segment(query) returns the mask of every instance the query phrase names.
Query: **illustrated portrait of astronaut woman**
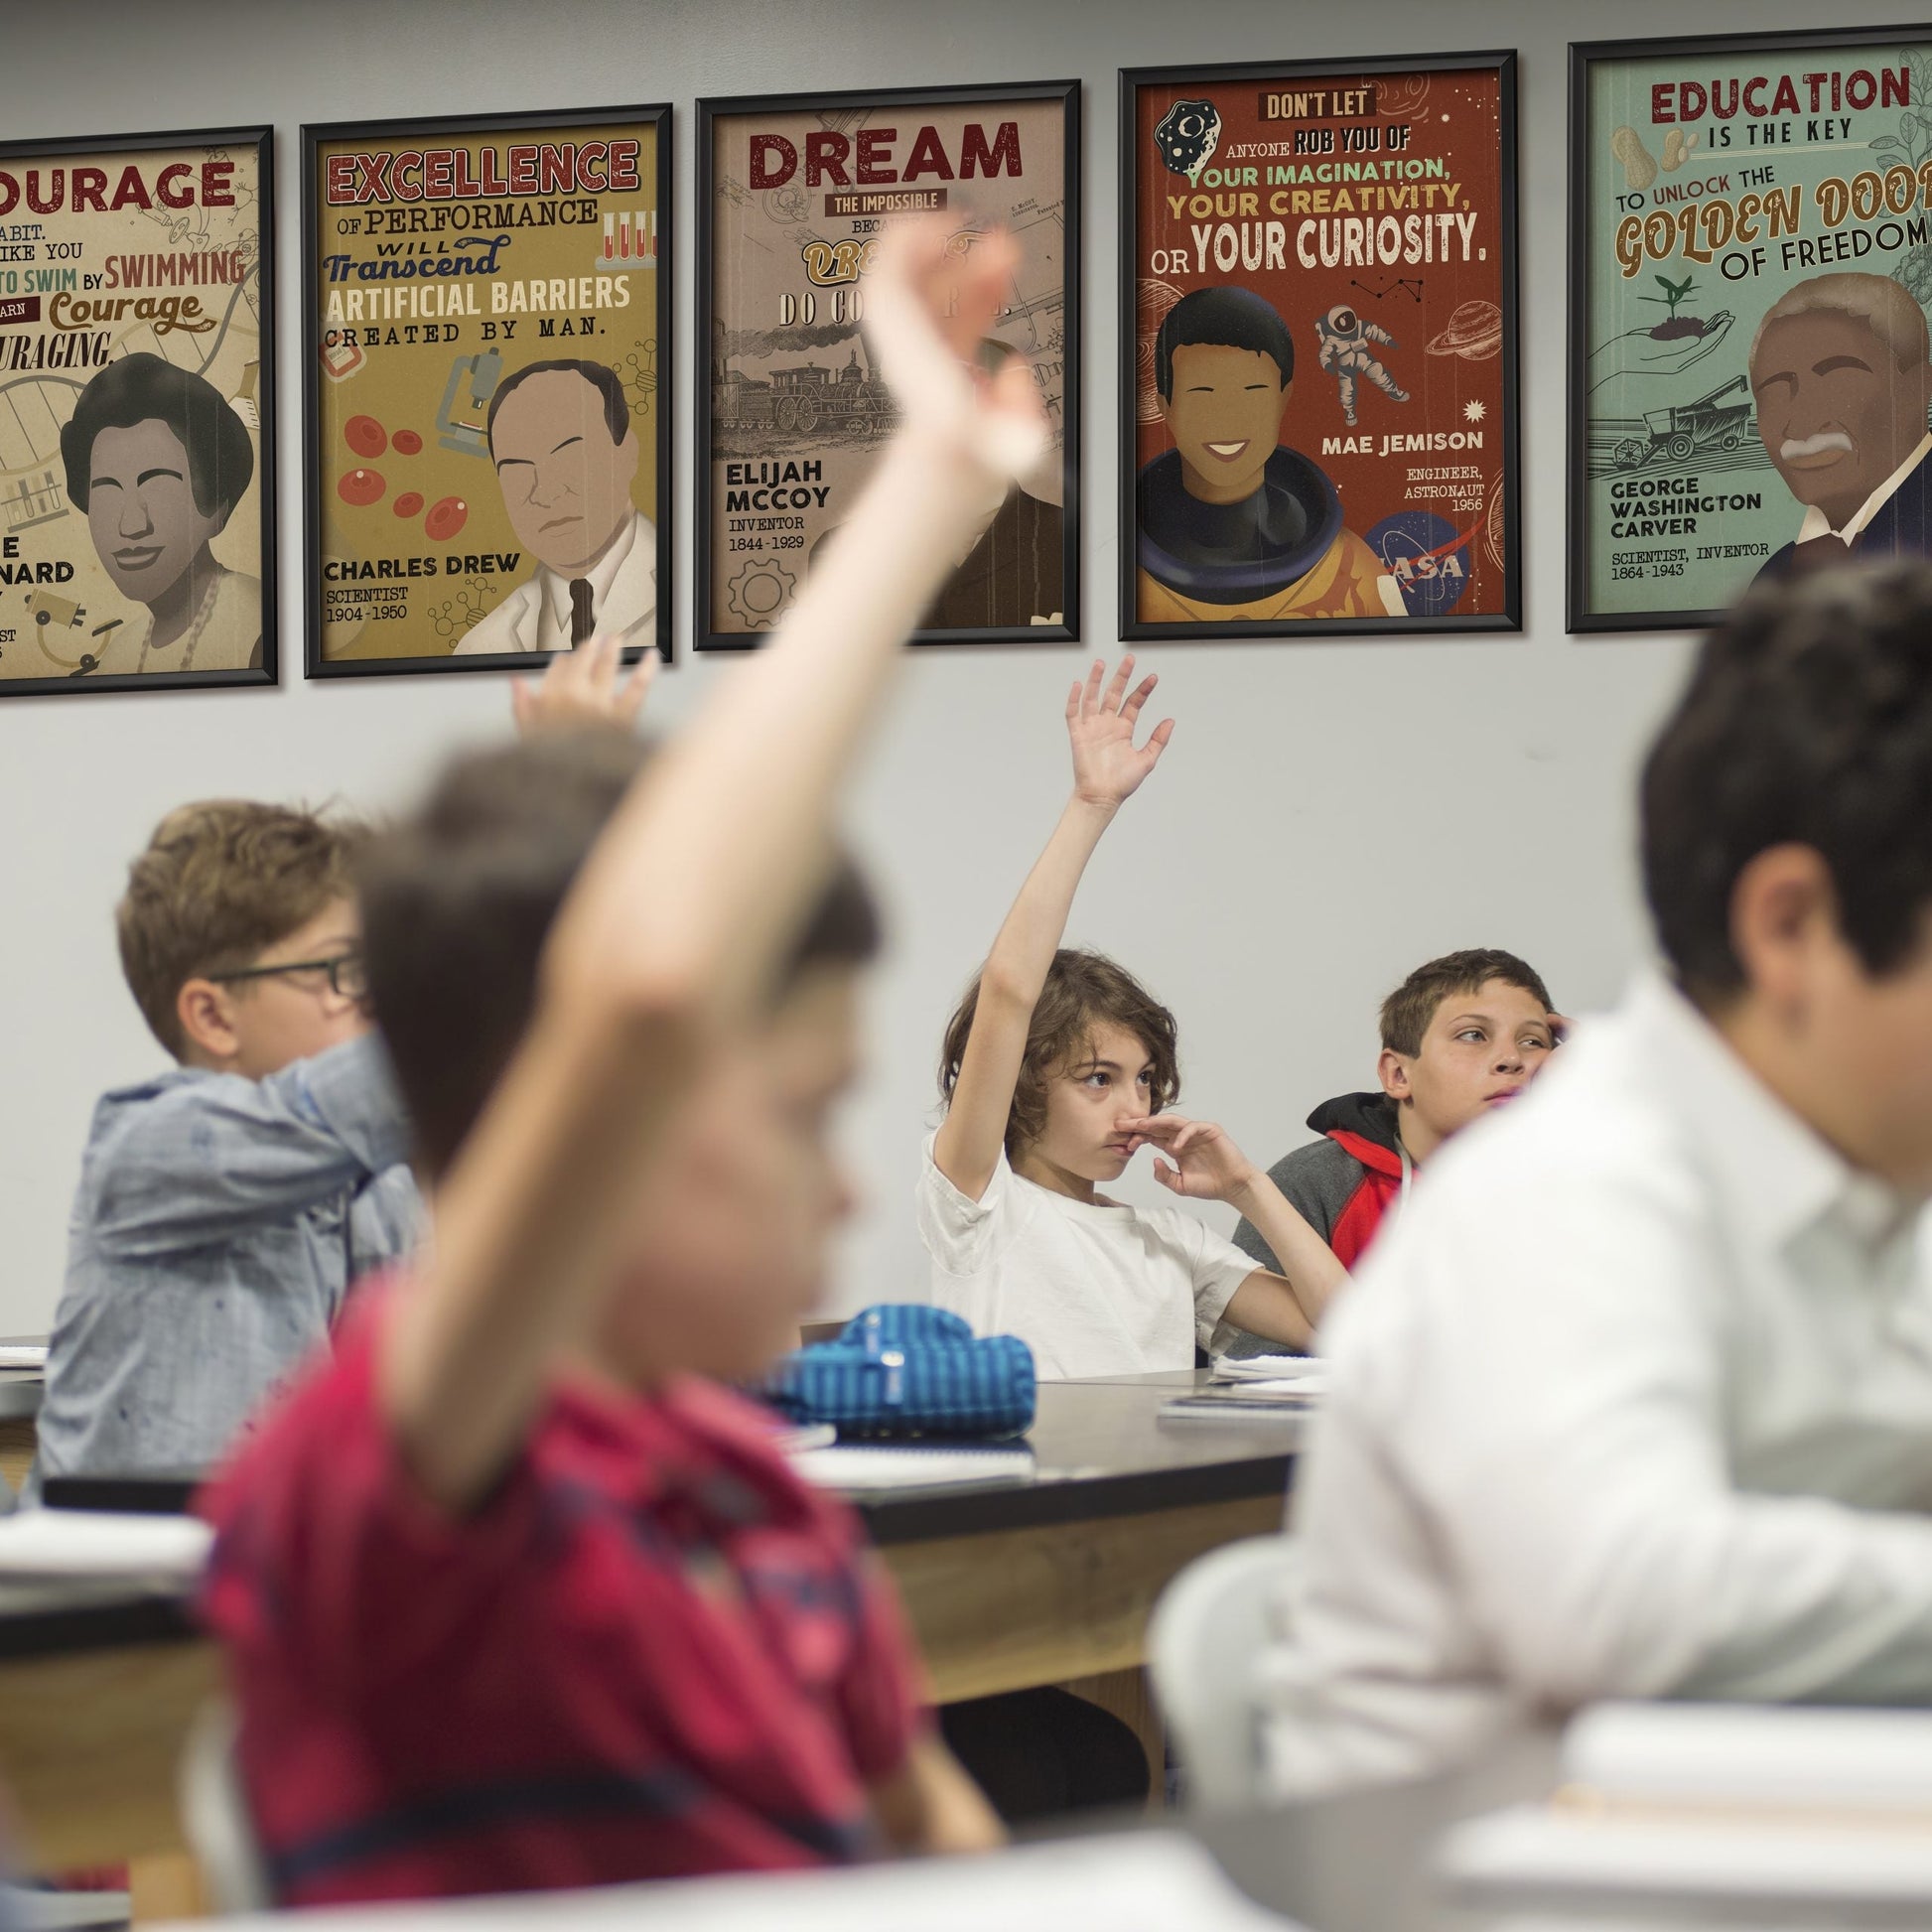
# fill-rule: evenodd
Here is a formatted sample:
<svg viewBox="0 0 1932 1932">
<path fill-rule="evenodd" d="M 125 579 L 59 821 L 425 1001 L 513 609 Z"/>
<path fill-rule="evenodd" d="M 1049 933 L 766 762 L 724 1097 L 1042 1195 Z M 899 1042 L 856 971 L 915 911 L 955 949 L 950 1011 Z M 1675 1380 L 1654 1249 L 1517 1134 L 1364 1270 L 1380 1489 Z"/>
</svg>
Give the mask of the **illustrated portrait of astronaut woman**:
<svg viewBox="0 0 1932 1932">
<path fill-rule="evenodd" d="M 260 668 L 263 604 L 259 577 L 225 567 L 210 552 L 254 477 L 254 454 L 247 428 L 213 384 L 150 352 L 134 352 L 112 361 L 86 384 L 60 436 L 68 496 L 85 516 L 99 560 L 118 591 L 147 610 L 144 621 L 124 627 L 102 652 L 98 669 L 113 674 Z"/>
<path fill-rule="evenodd" d="M 492 395 L 487 422 L 488 449 L 512 530 L 537 567 L 457 643 L 458 655 L 571 649 L 598 634 L 615 634 L 624 647 L 653 644 L 656 637 L 656 537 L 653 523 L 630 500 L 641 453 L 623 385 L 613 369 L 590 360 L 561 359 L 533 362 L 505 377 Z"/>
<path fill-rule="evenodd" d="M 1160 324 L 1153 356 L 1160 413 L 1174 446 L 1147 463 L 1138 480 L 1139 619 L 1149 622 L 1374 617 L 1389 615 L 1383 567 L 1360 536 L 1346 527 L 1334 483 L 1312 459 L 1280 441 L 1296 372 L 1295 350 L 1288 325 L 1268 300 L 1241 286 L 1195 290 L 1176 301 Z"/>
<path fill-rule="evenodd" d="M 1768 559 L 1758 577 L 1780 577 L 1854 554 L 1932 553 L 1932 479 L 1928 479 L 1928 407 L 1932 405 L 1932 364 L 1925 312 L 1907 289 L 1888 276 L 1852 272 L 1821 274 L 1793 287 L 1765 313 L 1751 345 L 1748 375 L 1764 449 L 1803 511 L 1796 536 Z"/>
</svg>

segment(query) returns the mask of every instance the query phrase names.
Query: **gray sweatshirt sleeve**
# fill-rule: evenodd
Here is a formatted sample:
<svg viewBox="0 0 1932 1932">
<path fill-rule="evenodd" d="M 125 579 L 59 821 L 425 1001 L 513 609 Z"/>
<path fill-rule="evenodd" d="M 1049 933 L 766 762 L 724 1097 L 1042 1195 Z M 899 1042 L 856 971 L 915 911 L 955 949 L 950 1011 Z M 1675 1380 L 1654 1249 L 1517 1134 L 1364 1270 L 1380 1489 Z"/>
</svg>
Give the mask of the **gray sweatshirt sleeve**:
<svg viewBox="0 0 1932 1932">
<path fill-rule="evenodd" d="M 164 1254 L 216 1239 L 240 1224 L 283 1217 L 361 1184 L 409 1158 L 409 1128 L 384 1050 L 372 1033 L 255 1082 L 227 1074 L 181 1081 L 144 1094 L 106 1101 L 97 1117 L 82 1178 L 82 1200 L 93 1237 L 109 1250 L 128 1255 Z"/>
<path fill-rule="evenodd" d="M 1269 1174 L 1284 1195 L 1325 1242 L 1330 1239 L 1335 1225 L 1362 1178 L 1362 1166 L 1334 1141 L 1324 1139 L 1296 1150 L 1276 1163 Z M 1244 1217 L 1233 1234 L 1234 1243 L 1260 1267 L 1280 1273 L 1278 1260 L 1258 1230 Z M 1236 1358 L 1283 1354 L 1282 1346 L 1230 1325 L 1224 1331 L 1228 1345 L 1220 1351 Z"/>
</svg>

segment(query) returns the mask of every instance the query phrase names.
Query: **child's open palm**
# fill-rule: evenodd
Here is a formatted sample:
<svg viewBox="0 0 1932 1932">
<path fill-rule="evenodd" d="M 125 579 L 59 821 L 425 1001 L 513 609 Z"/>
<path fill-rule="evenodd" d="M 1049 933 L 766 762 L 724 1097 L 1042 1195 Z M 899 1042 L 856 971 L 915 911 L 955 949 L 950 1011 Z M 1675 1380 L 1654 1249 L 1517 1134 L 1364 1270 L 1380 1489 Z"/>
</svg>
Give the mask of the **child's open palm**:
<svg viewBox="0 0 1932 1932">
<path fill-rule="evenodd" d="M 1135 658 L 1125 655 L 1104 690 L 1105 661 L 1096 658 L 1084 682 L 1072 685 L 1066 707 L 1076 796 L 1088 802 L 1114 808 L 1134 793 L 1156 765 L 1173 736 L 1175 722 L 1170 718 L 1157 725 L 1142 747 L 1134 743 L 1139 716 L 1159 681 L 1151 674 L 1128 694 Z"/>
</svg>

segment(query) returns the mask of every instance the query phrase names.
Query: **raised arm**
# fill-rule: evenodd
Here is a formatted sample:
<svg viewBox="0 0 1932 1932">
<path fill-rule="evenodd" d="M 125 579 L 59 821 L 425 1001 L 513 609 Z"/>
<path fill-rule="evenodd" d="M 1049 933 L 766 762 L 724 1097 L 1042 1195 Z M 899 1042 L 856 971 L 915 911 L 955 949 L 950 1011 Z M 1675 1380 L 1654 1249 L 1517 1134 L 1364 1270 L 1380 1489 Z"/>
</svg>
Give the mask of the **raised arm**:
<svg viewBox="0 0 1932 1932">
<path fill-rule="evenodd" d="M 661 662 L 654 648 L 645 652 L 627 678 L 621 678 L 621 646 L 616 633 L 592 638 L 581 648 L 555 653 L 539 681 L 518 677 L 511 680 L 512 715 L 518 735 L 527 738 L 553 731 L 567 731 L 602 725 L 630 731 L 642 711 Z"/>
<path fill-rule="evenodd" d="M 1018 357 L 989 381 L 970 366 L 1013 268 L 1013 244 L 996 234 L 962 260 L 945 258 L 943 223 L 899 234 L 868 285 L 868 328 L 906 416 L 839 538 L 814 569 L 770 648 L 731 672 L 686 733 L 650 765 L 614 816 L 561 910 L 545 951 L 536 1009 L 518 1051 L 437 1194 L 435 1251 L 417 1291 L 398 1300 L 382 1342 L 380 1393 L 403 1452 L 428 1493 L 451 1509 L 473 1505 L 514 1452 L 561 1353 L 585 1336 L 613 1280 L 635 1182 L 707 1058 L 709 1042 L 756 1010 L 825 874 L 834 804 L 904 642 L 965 542 L 991 483 L 1022 473 L 1042 448 L 1042 419 L 1032 371 Z"/>
<path fill-rule="evenodd" d="M 1140 714 L 1159 681 L 1152 674 L 1128 694 L 1135 658 L 1125 656 L 1104 689 L 1105 664 L 1095 659 L 1085 682 L 1072 685 L 1065 708 L 1075 783 L 1057 825 L 1007 916 L 981 971 L 975 1011 L 947 1114 L 935 1139 L 934 1160 L 949 1181 L 973 1199 L 983 1194 L 997 1168 L 1032 1020 L 1087 862 L 1117 810 L 1151 772 L 1173 734 L 1173 721 L 1162 721 L 1139 749 L 1133 741 Z"/>
</svg>

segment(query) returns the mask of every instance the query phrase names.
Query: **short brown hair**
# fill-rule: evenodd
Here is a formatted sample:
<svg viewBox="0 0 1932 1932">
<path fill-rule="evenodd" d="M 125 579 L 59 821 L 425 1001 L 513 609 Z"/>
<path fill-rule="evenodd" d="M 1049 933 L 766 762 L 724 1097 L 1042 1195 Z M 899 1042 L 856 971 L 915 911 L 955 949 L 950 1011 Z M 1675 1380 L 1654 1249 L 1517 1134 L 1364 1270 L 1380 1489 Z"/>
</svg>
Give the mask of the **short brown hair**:
<svg viewBox="0 0 1932 1932">
<path fill-rule="evenodd" d="M 1151 1112 L 1160 1112 L 1174 1102 L 1180 1087 L 1175 1017 L 1116 962 L 1096 952 L 1062 948 L 1056 951 L 1034 1011 L 1006 1129 L 1005 1144 L 1010 1160 L 1043 1133 L 1046 1121 L 1046 1082 L 1056 1070 L 1076 1062 L 1077 1054 L 1089 1050 L 1096 1024 L 1116 1024 L 1140 1038 L 1152 1064 Z M 945 1031 L 939 1074 L 941 1096 L 950 1103 L 977 1008 L 981 980 L 976 975 Z"/>
<path fill-rule="evenodd" d="M 446 1172 L 508 1064 L 533 1013 L 542 951 L 555 916 L 597 839 L 647 762 L 649 748 L 626 733 L 596 726 L 461 756 L 449 764 L 415 813 L 371 842 L 359 878 L 370 997 L 414 1129 L 419 1164 L 431 1177 Z M 862 964 L 878 952 L 882 936 L 875 902 L 857 870 L 842 858 L 793 947 L 778 981 L 782 988 L 813 964 Z"/>
<path fill-rule="evenodd" d="M 177 1011 L 178 994 L 190 978 L 253 965 L 259 955 L 351 893 L 353 862 L 365 829 L 353 822 L 254 801 L 219 799 L 185 804 L 163 818 L 146 848 L 130 867 L 127 889 L 115 911 L 123 975 L 150 1029 L 171 1054 L 182 1059 L 188 1045 Z"/>
<path fill-rule="evenodd" d="M 1475 993 L 1495 979 L 1529 993 L 1549 1012 L 1555 1009 L 1542 978 L 1520 958 L 1500 949 L 1464 949 L 1432 960 L 1419 967 L 1384 1001 L 1379 1015 L 1382 1047 L 1412 1057 L 1420 1052 L 1427 1031 L 1445 1000 Z"/>
</svg>

